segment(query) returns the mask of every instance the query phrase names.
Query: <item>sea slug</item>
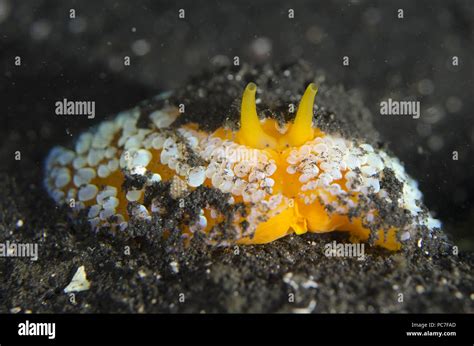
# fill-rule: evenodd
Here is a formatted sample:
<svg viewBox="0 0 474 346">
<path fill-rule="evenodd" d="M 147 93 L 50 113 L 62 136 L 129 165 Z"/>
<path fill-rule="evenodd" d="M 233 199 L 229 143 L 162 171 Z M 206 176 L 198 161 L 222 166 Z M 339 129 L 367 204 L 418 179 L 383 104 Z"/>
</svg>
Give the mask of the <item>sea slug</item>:
<svg viewBox="0 0 474 346">
<path fill-rule="evenodd" d="M 179 122 L 181 109 L 164 98 L 160 108 L 146 111 L 139 107 L 121 113 L 112 120 L 107 120 L 80 135 L 71 149 L 59 146 L 52 149 L 46 159 L 44 180 L 47 191 L 58 204 L 70 205 L 75 212 L 83 211 L 93 229 L 106 227 L 114 232 L 125 231 L 131 219 L 149 222 L 158 217 L 166 229 L 166 218 L 180 218 L 176 223 L 183 236 L 189 238 L 196 232 L 203 232 L 211 244 L 257 244 L 270 242 L 291 233 L 348 231 L 352 241 L 368 241 L 390 250 L 398 250 L 416 227 L 423 227 L 428 231 L 441 226 L 439 221 L 431 217 L 421 204 L 421 194 L 415 181 L 409 177 L 400 161 L 383 150 L 351 138 L 345 138 L 338 134 L 327 133 L 314 125 L 314 102 L 318 90 L 314 82 L 308 85 L 292 118 L 284 123 L 270 117 L 259 118 L 256 106 L 257 85 L 251 81 L 241 92 L 240 126 L 235 128 L 222 125 L 211 132 L 201 125 L 207 121 L 204 114 L 201 122 Z M 408 221 L 401 224 L 381 209 L 382 204 L 405 214 Z M 176 216 L 169 208 L 171 203 L 194 211 Z M 386 188 L 388 180 L 398 184 L 398 193 L 393 193 Z M 216 203 L 216 198 L 225 199 L 224 204 Z"/>
</svg>

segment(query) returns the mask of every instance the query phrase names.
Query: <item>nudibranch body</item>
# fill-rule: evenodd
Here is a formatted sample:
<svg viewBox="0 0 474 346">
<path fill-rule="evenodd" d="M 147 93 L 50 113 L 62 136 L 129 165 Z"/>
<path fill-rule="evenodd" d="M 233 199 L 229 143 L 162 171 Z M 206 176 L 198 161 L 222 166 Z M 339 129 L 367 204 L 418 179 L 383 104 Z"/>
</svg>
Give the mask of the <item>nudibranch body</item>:
<svg viewBox="0 0 474 346">
<path fill-rule="evenodd" d="M 168 205 L 161 194 L 165 193 L 178 202 L 198 191 L 218 191 L 226 199 L 225 206 L 233 208 L 230 216 L 212 202 L 201 199 L 196 206 L 200 210 L 191 217 L 180 220 L 179 228 L 185 238 L 196 232 L 204 232 L 211 243 L 219 244 L 252 244 L 267 243 L 291 233 L 349 231 L 353 241 L 371 241 L 375 244 L 391 250 L 397 250 L 415 228 L 422 226 L 429 230 L 441 226 L 422 208 L 420 192 L 415 181 L 408 176 L 399 160 L 368 144 L 324 132 L 313 124 L 313 110 L 317 89 L 314 83 L 309 84 L 301 99 L 293 121 L 282 124 L 271 118 L 260 119 L 257 113 L 255 94 L 258 86 L 249 82 L 243 93 L 241 102 L 240 129 L 233 129 L 222 126 L 213 132 L 204 131 L 197 122 L 177 125 L 176 121 L 181 115 L 177 108 L 169 104 L 148 114 L 149 126 L 142 128 L 136 125 L 142 115 L 138 108 L 123 113 L 80 135 L 73 148 L 54 147 L 46 159 L 45 185 L 49 193 L 58 204 L 72 204 L 75 210 L 86 210 L 88 220 L 94 229 L 108 227 L 115 231 L 125 230 L 131 218 L 148 222 L 155 216 L 166 216 Z M 390 218 L 386 211 L 379 208 L 382 203 L 407 213 L 410 221 L 401 225 Z M 395 195 L 389 192 L 386 184 L 390 179 L 399 185 L 399 193 Z M 219 239 L 223 224 L 232 231 Z"/>
</svg>

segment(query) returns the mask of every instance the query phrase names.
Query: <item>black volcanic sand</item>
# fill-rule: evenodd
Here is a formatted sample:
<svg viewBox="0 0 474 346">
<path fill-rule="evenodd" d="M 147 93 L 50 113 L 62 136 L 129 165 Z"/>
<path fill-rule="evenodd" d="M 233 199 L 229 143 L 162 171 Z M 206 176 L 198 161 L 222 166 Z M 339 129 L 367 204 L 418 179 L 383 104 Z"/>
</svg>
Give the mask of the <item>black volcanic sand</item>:
<svg viewBox="0 0 474 346">
<path fill-rule="evenodd" d="M 215 248 L 207 246 L 200 237 L 195 237 L 188 248 L 184 247 L 177 231 L 164 240 L 160 228 L 155 226 L 164 222 L 154 217 L 153 223 L 132 222 L 126 232 L 116 235 L 104 231 L 94 234 L 84 219 L 71 220 L 65 207 L 57 207 L 42 188 L 41 156 L 35 153 L 35 145 L 22 147 L 22 159 L 19 171 L 15 173 L 14 164 L 9 163 L 9 169 L 0 171 L 0 240 L 21 243 L 39 243 L 39 259 L 34 262 L 28 259 L 6 258 L 0 260 L 0 312 L 288 312 L 297 311 L 332 312 L 474 312 L 474 294 L 473 255 L 466 253 L 453 254 L 454 247 L 440 229 L 429 238 L 426 233 L 417 233 L 400 252 L 394 253 L 366 246 L 366 260 L 360 261 L 355 258 L 332 258 L 324 256 L 324 245 L 335 240 L 342 242 L 348 241 L 344 233 L 314 234 L 287 237 L 265 245 Z M 211 129 L 222 125 L 237 126 L 238 104 L 246 80 L 227 82 L 228 88 L 220 88 L 229 73 L 228 67 L 199 76 L 183 88 L 176 91 L 169 101 L 187 103 L 187 111 L 181 121 L 197 121 Z M 372 124 L 371 116 L 356 94 L 348 94 L 340 87 L 326 84 L 323 72 L 314 77 L 319 86 L 316 122 L 325 130 L 363 139 L 378 147 L 384 146 Z M 284 109 L 287 102 L 297 102 L 307 83 L 313 76 L 310 67 L 303 63 L 275 68 L 266 66 L 256 69 L 244 66 L 262 90 L 259 112 L 282 119 L 289 118 Z M 78 267 L 84 265 L 91 288 L 76 294 L 74 303 L 63 291 Z M 15 151 L 20 139 L 13 134 L 11 140 L 5 142 L 2 154 Z M 144 112 L 154 108 L 153 103 L 143 103 Z M 291 90 L 290 95 L 279 94 L 283 90 Z M 207 96 L 198 99 L 199 90 Z M 219 196 L 207 196 L 219 202 Z M 43 132 L 56 130 L 53 125 Z M 284 77 L 288 70 L 292 78 Z M 199 117 L 206 111 L 207 118 Z"/>
</svg>

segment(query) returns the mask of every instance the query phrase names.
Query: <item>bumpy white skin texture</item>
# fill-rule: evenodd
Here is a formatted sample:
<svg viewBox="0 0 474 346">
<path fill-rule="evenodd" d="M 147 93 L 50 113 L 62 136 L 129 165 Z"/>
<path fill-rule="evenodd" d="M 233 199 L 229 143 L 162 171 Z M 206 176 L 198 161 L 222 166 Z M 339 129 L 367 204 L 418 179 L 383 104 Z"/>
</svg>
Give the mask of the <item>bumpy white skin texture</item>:
<svg viewBox="0 0 474 346">
<path fill-rule="evenodd" d="M 89 206 L 88 219 L 93 228 L 104 226 L 119 226 L 123 231 L 127 226 L 124 216 L 115 211 L 119 203 L 117 193 L 121 187 L 111 185 L 97 186 L 90 183 L 95 177 L 106 178 L 118 170 L 147 177 L 145 186 L 161 181 L 160 173 L 148 171 L 149 162 L 157 161 L 173 170 L 180 179 L 174 179 L 172 185 L 177 197 L 185 191 L 200 186 L 208 179 L 214 188 L 243 198 L 250 211 L 246 218 L 249 226 L 245 230 L 236 225 L 242 236 L 251 235 L 260 223 L 281 212 L 281 208 L 290 202 L 283 194 L 273 194 L 274 176 L 277 167 L 275 161 L 264 151 L 253 149 L 185 126 L 177 130 L 178 135 L 168 128 L 176 120 L 175 109 L 165 109 L 149 114 L 154 128 L 141 129 L 136 126 L 139 114 L 138 108 L 119 114 L 113 121 L 105 121 L 96 128 L 82 134 L 72 150 L 61 147 L 54 147 L 46 159 L 45 185 L 52 198 L 59 204 L 73 204 L 75 210 L 84 209 L 86 201 Z M 417 225 L 425 225 L 430 229 L 441 227 L 439 222 L 420 210 L 422 196 L 415 181 L 408 176 L 398 159 L 391 157 L 367 144 L 361 144 L 336 136 L 327 135 L 307 142 L 291 152 L 287 159 L 287 173 L 297 176 L 302 185 L 299 196 L 307 205 L 321 200 L 338 214 L 347 215 L 350 208 L 355 206 L 351 196 L 374 194 L 388 202 L 392 202 L 387 192 L 381 188 L 381 172 L 386 168 L 393 170 L 397 179 L 403 184 L 403 191 L 396 203 L 398 207 L 408 210 L 412 216 L 412 224 L 401 232 L 400 241 L 407 241 Z M 154 203 L 148 208 L 143 204 L 135 203 L 131 216 L 146 220 L 151 218 L 151 213 L 160 211 L 160 206 Z M 192 167 L 185 163 L 186 152 L 190 147 L 205 165 Z M 191 232 L 205 228 L 208 222 L 203 210 L 199 218 L 191 227 Z M 145 190 L 129 190 L 125 196 L 128 202 L 139 201 Z M 364 216 L 364 223 L 370 226 L 375 216 L 370 212 Z M 217 211 L 209 207 L 209 217 L 218 218 Z M 336 181 L 344 177 L 346 181 L 345 186 L 340 186 Z M 153 158 L 152 150 L 161 154 Z M 232 196 L 228 202 L 234 203 Z"/>
</svg>

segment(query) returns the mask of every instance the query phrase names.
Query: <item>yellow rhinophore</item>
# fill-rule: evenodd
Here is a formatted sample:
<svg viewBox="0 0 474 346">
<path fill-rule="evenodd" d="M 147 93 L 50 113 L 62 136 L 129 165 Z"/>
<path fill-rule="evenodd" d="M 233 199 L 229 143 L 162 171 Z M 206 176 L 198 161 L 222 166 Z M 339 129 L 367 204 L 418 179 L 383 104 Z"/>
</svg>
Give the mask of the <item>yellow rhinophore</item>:
<svg viewBox="0 0 474 346">
<path fill-rule="evenodd" d="M 245 89 L 243 94 L 241 108 L 241 124 L 239 132 L 237 134 L 237 141 L 242 144 L 258 149 L 275 149 L 282 150 L 289 147 L 300 146 L 305 142 L 314 138 L 315 130 L 312 125 L 313 115 L 313 107 L 318 88 L 314 83 L 309 84 L 300 102 L 294 122 L 289 128 L 285 134 L 273 136 L 265 132 L 262 123 L 257 115 L 255 97 L 257 86 L 253 83 L 249 83 Z M 275 120 L 265 120 L 266 125 L 276 126 Z"/>
<path fill-rule="evenodd" d="M 260 120 L 257 115 L 255 98 L 257 87 L 254 83 L 249 83 L 245 89 L 242 99 L 241 112 L 241 124 L 240 130 L 237 135 L 237 139 L 241 143 L 257 149 L 271 148 L 275 148 L 278 142 L 272 137 L 264 132 L 260 124 Z"/>
<path fill-rule="evenodd" d="M 314 102 L 318 89 L 314 83 L 308 84 L 308 86 L 300 102 L 295 119 L 288 132 L 280 141 L 280 146 L 294 146 L 292 147 L 300 146 L 306 142 L 314 138 L 314 130 L 312 125 L 313 117 L 313 108 Z"/>
</svg>

